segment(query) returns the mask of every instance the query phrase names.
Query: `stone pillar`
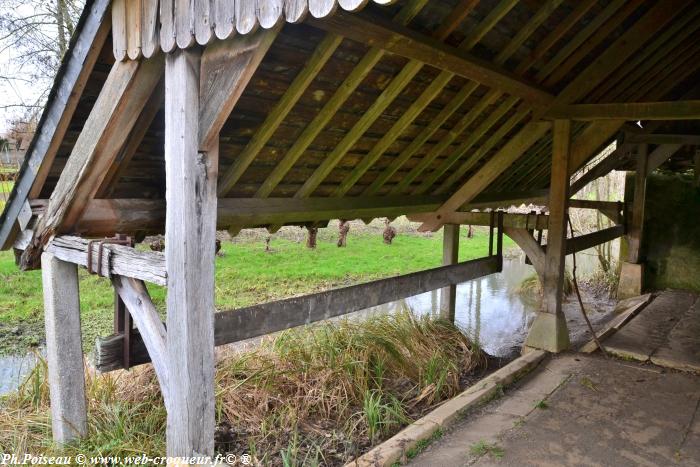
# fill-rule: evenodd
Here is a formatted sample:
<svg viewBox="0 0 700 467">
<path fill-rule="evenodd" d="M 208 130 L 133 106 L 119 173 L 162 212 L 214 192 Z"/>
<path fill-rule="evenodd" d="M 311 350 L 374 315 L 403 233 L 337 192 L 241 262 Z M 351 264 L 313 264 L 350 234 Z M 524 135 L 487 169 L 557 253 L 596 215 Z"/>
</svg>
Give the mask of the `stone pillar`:
<svg viewBox="0 0 700 467">
<path fill-rule="evenodd" d="M 569 346 L 568 330 L 562 308 L 565 266 L 569 188 L 569 167 L 571 128 L 570 120 L 555 120 L 553 127 L 553 140 L 551 178 L 549 200 L 549 220 L 547 236 L 547 247 L 545 257 L 543 295 L 543 308 L 534 321 L 525 344 L 525 346 L 555 352 L 566 350 Z"/>
<path fill-rule="evenodd" d="M 444 234 L 443 241 L 443 265 L 450 265 L 457 264 L 458 260 L 459 236 L 460 226 L 455 224 L 446 224 L 443 229 Z M 449 320 L 454 323 L 455 319 L 456 289 L 457 285 L 451 285 L 441 289 L 440 308 L 440 317 Z"/>
<path fill-rule="evenodd" d="M 87 417 L 84 370 L 80 321 L 79 285 L 76 265 L 59 260 L 49 253 L 43 253 L 41 257 L 48 370 L 53 440 L 59 444 L 64 444 L 87 434 Z"/>
</svg>

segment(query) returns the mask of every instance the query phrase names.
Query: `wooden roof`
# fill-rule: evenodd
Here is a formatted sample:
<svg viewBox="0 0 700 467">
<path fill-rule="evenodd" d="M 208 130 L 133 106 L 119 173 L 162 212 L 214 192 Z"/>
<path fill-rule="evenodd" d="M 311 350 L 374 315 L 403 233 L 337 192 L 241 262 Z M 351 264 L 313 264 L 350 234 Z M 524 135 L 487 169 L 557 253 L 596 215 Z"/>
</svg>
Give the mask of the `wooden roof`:
<svg viewBox="0 0 700 467">
<path fill-rule="evenodd" d="M 390 199 L 394 209 L 375 209 L 371 215 L 391 215 L 419 210 L 457 209 L 478 196 L 546 188 L 549 182 L 551 136 L 546 118 L 549 109 L 576 103 L 667 101 L 696 98 L 700 47 L 696 39 L 700 23 L 700 5 L 689 0 L 405 0 L 388 5 L 340 0 L 340 10 L 324 19 L 313 19 L 315 5 L 327 4 L 324 11 L 331 12 L 336 2 L 308 1 L 309 16 L 296 24 L 282 22 L 290 6 L 307 2 L 271 1 L 278 20 L 264 21 L 258 8 L 255 18 L 271 31 L 260 30 L 250 35 L 274 34 L 272 43 L 220 132 L 219 197 L 228 201 L 238 198 L 247 209 L 264 211 L 284 199 L 294 200 L 297 217 L 247 216 L 220 216 L 220 227 L 299 223 L 333 218 L 353 213 L 336 209 L 343 204 L 326 202 L 321 214 L 303 215 L 304 208 L 321 199 L 347 199 L 362 207 L 379 198 Z M 101 200 L 164 200 L 163 86 L 160 82 L 95 198 Z M 121 29 L 94 41 L 91 46 L 100 48 L 56 152 L 40 160 L 38 173 L 26 198 L 44 200 L 50 196 L 83 125 L 115 59 L 130 55 Z M 574 123 L 573 166 L 579 167 L 626 128 L 624 119 Z M 173 4 L 188 3 L 171 0 L 160 3 L 159 47 L 163 47 L 164 15 Z M 178 31 L 174 43 L 188 48 L 199 41 L 196 29 L 189 28 L 182 43 Z M 681 122 L 669 122 L 652 131 L 675 132 Z M 213 12 L 209 11 L 209 34 L 219 35 Z M 363 6 L 365 11 L 349 14 L 341 11 Z M 101 209 L 118 205 L 104 201 Z M 66 229 L 81 230 L 76 224 Z"/>
</svg>

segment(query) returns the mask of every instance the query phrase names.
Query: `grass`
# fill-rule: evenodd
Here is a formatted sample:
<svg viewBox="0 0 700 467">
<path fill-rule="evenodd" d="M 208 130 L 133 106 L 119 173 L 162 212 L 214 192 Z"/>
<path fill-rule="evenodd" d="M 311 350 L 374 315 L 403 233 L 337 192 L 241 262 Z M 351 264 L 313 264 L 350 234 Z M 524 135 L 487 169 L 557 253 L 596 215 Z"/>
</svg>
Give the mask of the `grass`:
<svg viewBox="0 0 700 467">
<path fill-rule="evenodd" d="M 544 409 L 542 410 L 549 408 L 549 406 L 545 399 L 539 401 L 535 404 L 535 408 L 540 409 Z"/>
<path fill-rule="evenodd" d="M 470 453 L 475 456 L 479 456 L 479 457 L 489 454 L 492 458 L 500 459 L 504 456 L 505 452 L 501 447 L 494 443 L 488 443 L 482 440 L 476 443 L 470 447 Z"/>
<path fill-rule="evenodd" d="M 289 466 L 314 465 L 342 465 L 398 431 L 410 421 L 423 415 L 440 402 L 459 393 L 464 376 L 482 371 L 486 364 L 486 357 L 454 324 L 425 316 L 418 319 L 406 310 L 392 315 L 374 315 L 362 321 L 348 319 L 285 332 L 248 351 L 230 350 L 218 362 L 216 378 L 217 451 L 253 455 L 257 465 Z M 136 450 L 147 455 L 162 455 L 164 449 L 165 411 L 151 367 L 142 367 L 126 372 L 89 377 L 87 383 L 89 429 L 87 438 L 62 449 L 50 443 L 46 365 L 41 363 L 18 392 L 0 400 L 0 452 L 11 453 L 38 452 L 48 455 L 130 455 Z M 439 374 L 433 372 L 435 358 L 441 362 Z"/>
<path fill-rule="evenodd" d="M 232 242 L 224 242 L 222 246 L 223 256 L 216 259 L 216 307 L 221 311 L 317 291 L 435 267 L 441 265 L 442 237 L 440 232 L 430 235 L 419 234 L 409 231 L 401 232 L 390 246 L 382 242 L 381 229 L 375 231 L 365 228 L 364 232 L 353 223 L 346 248 L 338 248 L 335 244 L 336 229 L 323 229 L 319 234 L 318 249 L 312 250 L 305 248 L 301 229 L 285 228 L 274 236 L 270 244 L 272 252 L 265 252 L 264 235 L 241 234 Z M 0 353 L 23 352 L 27 347 L 40 344 L 43 338 L 43 308 L 40 271 L 20 272 L 15 265 L 13 252 L 0 252 L 0 336 Z M 108 280 L 89 275 L 82 269 L 80 273 L 81 311 L 84 350 L 91 350 L 96 337 L 110 334 L 112 329 L 113 293 Z M 473 238 L 467 239 L 464 231 L 460 247 L 460 261 L 486 256 L 488 249 L 488 229 L 475 229 Z M 149 290 L 157 307 L 164 311 L 165 289 L 149 285 Z M 507 246 L 513 245 L 506 237 L 503 242 Z"/>
</svg>

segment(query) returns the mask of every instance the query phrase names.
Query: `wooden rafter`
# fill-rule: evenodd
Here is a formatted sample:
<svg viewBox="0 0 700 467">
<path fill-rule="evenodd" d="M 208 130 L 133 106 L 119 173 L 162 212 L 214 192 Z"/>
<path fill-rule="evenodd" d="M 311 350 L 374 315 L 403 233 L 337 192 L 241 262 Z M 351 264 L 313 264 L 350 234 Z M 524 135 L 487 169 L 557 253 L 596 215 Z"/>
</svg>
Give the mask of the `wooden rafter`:
<svg viewBox="0 0 700 467">
<path fill-rule="evenodd" d="M 356 66 L 305 129 L 277 164 L 273 170 L 259 187 L 256 196 L 265 197 L 272 193 L 277 186 L 335 114 L 384 55 L 385 51 L 377 47 L 372 47 L 359 61 Z M 427 2 L 427 0 L 414 0 L 403 7 L 395 20 L 404 24 L 408 24 Z"/>
<path fill-rule="evenodd" d="M 695 120 L 700 119 L 700 100 L 688 100 L 684 101 L 644 102 L 627 103 L 583 104 L 571 105 L 553 109 L 547 113 L 547 118 L 566 118 L 574 120 L 590 121 L 599 120 L 626 120 L 630 121 L 645 120 Z"/>
<path fill-rule="evenodd" d="M 115 63 L 93 108 L 79 136 L 51 197 L 47 210 L 40 219 L 34 233 L 34 239 L 23 255 L 21 265 L 25 268 L 37 266 L 41 249 L 54 234 L 77 223 L 85 208 L 88 201 L 93 198 L 119 151 L 163 74 L 164 61 L 162 57 L 140 62 L 132 61 Z"/>
<path fill-rule="evenodd" d="M 517 96 L 537 107 L 548 106 L 554 100 L 552 95 L 518 76 L 490 63 L 474 57 L 467 53 L 409 29 L 377 18 L 367 19 L 361 16 L 340 13 L 322 21 L 312 21 L 313 25 L 330 32 L 343 33 L 350 39 L 363 43 L 369 42 L 380 45 L 387 51 L 412 60 L 417 60 L 434 67 L 495 88 L 512 95 Z"/>
</svg>

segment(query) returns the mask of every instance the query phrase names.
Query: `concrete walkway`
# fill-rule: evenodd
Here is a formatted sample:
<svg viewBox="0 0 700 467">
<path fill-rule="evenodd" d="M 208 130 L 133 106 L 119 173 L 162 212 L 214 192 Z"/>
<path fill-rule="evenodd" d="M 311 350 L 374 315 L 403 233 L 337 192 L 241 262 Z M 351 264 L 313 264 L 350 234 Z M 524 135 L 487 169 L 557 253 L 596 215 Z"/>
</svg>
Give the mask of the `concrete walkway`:
<svg viewBox="0 0 700 467">
<path fill-rule="evenodd" d="M 478 410 L 467 414 L 446 433 L 411 461 L 409 465 L 420 466 L 504 465 L 515 466 L 557 466 L 564 465 L 643 466 L 700 465 L 700 416 L 697 411 L 700 400 L 700 376 L 666 369 L 649 364 L 604 359 L 601 355 L 587 355 L 570 353 L 552 357 L 501 397 Z"/>
</svg>

